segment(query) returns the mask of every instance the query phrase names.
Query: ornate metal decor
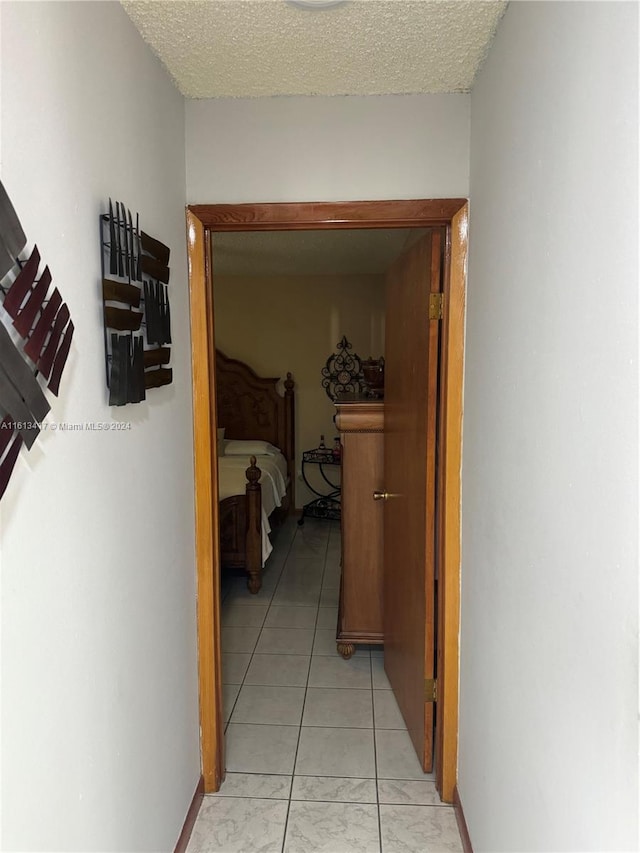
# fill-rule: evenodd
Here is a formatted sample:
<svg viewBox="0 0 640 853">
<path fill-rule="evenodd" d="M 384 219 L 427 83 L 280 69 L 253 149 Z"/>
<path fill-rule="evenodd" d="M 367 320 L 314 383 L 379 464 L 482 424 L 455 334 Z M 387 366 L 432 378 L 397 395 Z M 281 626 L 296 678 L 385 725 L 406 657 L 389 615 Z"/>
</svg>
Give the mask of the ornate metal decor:
<svg viewBox="0 0 640 853">
<path fill-rule="evenodd" d="M 322 386 L 331 400 L 335 401 L 338 394 L 346 392 L 357 392 L 362 389 L 363 377 L 361 359 L 357 354 L 351 352 L 352 345 L 344 335 L 337 345 L 337 351 L 328 358 L 326 364 L 322 369 Z"/>
</svg>

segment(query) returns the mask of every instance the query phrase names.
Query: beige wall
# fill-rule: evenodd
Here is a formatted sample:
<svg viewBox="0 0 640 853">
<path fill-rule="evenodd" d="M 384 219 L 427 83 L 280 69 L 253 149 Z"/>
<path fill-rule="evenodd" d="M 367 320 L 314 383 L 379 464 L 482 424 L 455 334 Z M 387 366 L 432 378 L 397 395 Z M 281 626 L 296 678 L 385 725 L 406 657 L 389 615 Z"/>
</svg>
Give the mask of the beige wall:
<svg viewBox="0 0 640 853">
<path fill-rule="evenodd" d="M 303 277 L 215 277 L 214 293 L 216 345 L 227 355 L 245 361 L 260 375 L 283 376 L 290 370 L 296 382 L 296 506 L 300 507 L 313 497 L 299 477 L 302 450 L 316 447 L 323 432 L 328 446 L 336 433 L 332 420 L 335 409 L 321 385 L 321 369 L 343 335 L 353 344 L 353 350 L 363 358 L 381 356 L 384 349 L 384 280 L 382 276 L 307 276 Z"/>
</svg>

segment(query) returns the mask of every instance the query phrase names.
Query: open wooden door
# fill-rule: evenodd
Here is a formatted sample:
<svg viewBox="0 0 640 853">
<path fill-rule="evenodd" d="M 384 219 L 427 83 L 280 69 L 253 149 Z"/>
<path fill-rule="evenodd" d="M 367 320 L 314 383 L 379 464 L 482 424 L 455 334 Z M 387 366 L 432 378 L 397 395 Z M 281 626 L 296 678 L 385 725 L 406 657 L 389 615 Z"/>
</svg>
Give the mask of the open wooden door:
<svg viewBox="0 0 640 853">
<path fill-rule="evenodd" d="M 384 586 L 384 604 L 385 668 L 423 769 L 429 773 L 433 768 L 434 701 L 428 694 L 428 684 L 434 680 L 435 643 L 435 577 L 436 435 L 438 395 L 438 370 L 441 299 L 442 283 L 442 251 L 443 229 L 433 227 L 413 245 L 392 265 L 387 276 L 385 367 L 385 453 Z"/>
</svg>

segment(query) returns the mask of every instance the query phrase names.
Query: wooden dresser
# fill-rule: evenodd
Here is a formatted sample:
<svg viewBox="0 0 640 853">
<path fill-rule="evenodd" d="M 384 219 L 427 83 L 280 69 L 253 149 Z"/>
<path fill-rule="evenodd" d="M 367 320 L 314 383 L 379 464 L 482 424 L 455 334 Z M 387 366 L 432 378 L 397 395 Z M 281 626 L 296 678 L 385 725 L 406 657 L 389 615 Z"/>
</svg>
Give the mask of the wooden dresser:
<svg viewBox="0 0 640 853">
<path fill-rule="evenodd" d="M 341 500 L 342 566 L 337 637 L 338 652 L 345 658 L 351 657 L 358 643 L 383 643 L 383 510 L 384 502 L 373 498 L 374 491 L 383 489 L 383 443 L 384 405 L 382 401 L 374 401 L 345 396 L 336 401 L 336 425 L 340 433 L 342 448 L 342 487 Z"/>
</svg>

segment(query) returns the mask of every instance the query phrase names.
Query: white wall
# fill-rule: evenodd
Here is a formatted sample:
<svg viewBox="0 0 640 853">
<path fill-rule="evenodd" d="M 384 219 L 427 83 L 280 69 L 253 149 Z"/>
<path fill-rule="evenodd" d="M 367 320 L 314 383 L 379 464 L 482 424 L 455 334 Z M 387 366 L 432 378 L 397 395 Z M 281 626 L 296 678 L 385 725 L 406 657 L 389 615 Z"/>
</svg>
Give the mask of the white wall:
<svg viewBox="0 0 640 853">
<path fill-rule="evenodd" d="M 468 196 L 469 152 L 469 95 L 419 95 L 415 96 L 347 97 L 193 100 L 186 103 L 187 151 L 187 196 L 189 203 L 223 203 L 378 199 Z"/>
<path fill-rule="evenodd" d="M 1 3 L 2 22 L 2 180 L 11 195 L 30 241 L 36 241 L 70 309 L 76 331 L 68 365 L 49 419 L 58 422 L 132 422 L 130 432 L 45 432 L 29 454 L 23 452 L 1 505 L 2 609 L 2 843 L 5 850 L 53 851 L 172 851 L 200 774 L 197 699 L 190 348 L 185 248 L 184 102 L 117 3 Z M 174 385 L 150 393 L 146 403 L 113 410 L 107 405 L 99 287 L 98 217 L 110 195 L 140 212 L 143 228 L 171 246 Z"/>
<path fill-rule="evenodd" d="M 511 3 L 472 95 L 470 258 L 467 330 L 463 482 L 463 572 L 459 789 L 475 851 L 604 851 L 637 849 L 638 295 L 637 3 Z"/>
</svg>

